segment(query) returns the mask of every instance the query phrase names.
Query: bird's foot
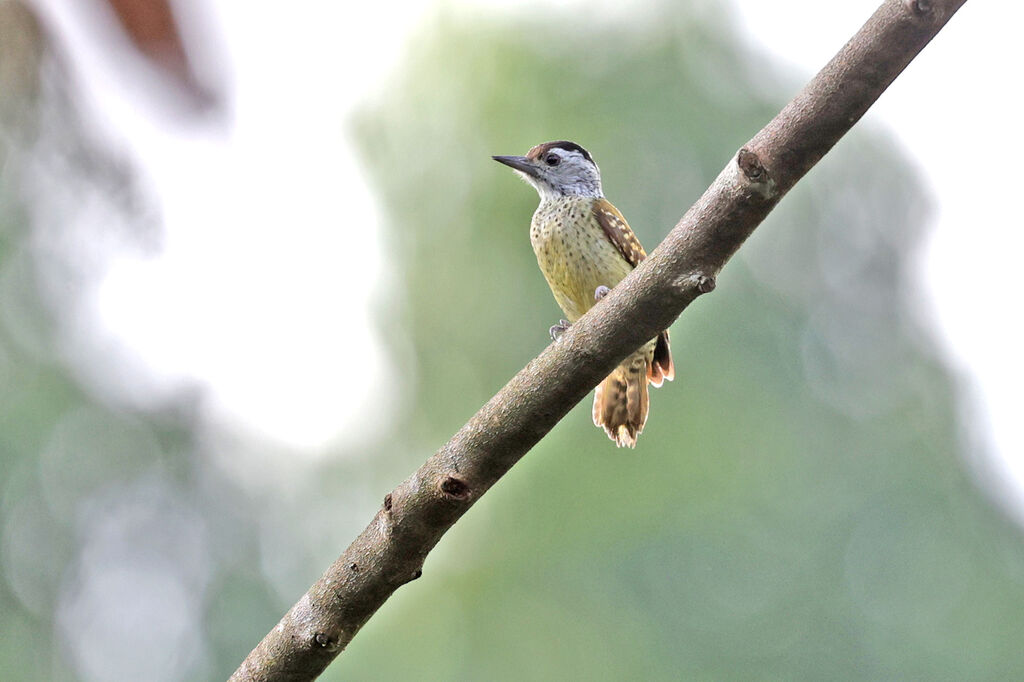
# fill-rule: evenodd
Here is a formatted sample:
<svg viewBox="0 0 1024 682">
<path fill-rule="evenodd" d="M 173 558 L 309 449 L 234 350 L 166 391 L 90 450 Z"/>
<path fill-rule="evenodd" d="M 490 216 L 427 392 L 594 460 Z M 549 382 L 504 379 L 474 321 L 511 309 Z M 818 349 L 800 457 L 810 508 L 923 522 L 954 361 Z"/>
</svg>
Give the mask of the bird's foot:
<svg viewBox="0 0 1024 682">
<path fill-rule="evenodd" d="M 610 291 L 609 287 L 603 285 L 599 285 L 595 290 L 594 295 L 595 302 L 602 300 Z"/>
<path fill-rule="evenodd" d="M 559 337 L 568 330 L 571 324 L 568 320 L 560 319 L 558 324 L 551 326 L 549 330 L 549 333 L 553 341 L 558 340 Z"/>
</svg>

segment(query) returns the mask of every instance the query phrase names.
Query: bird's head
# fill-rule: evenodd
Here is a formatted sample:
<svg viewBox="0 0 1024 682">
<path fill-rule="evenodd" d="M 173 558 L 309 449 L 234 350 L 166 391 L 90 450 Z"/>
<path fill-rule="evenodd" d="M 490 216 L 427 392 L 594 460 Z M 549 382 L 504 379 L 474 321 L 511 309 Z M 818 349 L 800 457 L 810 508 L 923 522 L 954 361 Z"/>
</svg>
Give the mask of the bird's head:
<svg viewBox="0 0 1024 682">
<path fill-rule="evenodd" d="M 603 196 L 599 168 L 585 149 L 576 143 L 562 140 L 544 143 L 534 147 L 524 156 L 492 156 L 493 159 L 514 169 L 529 183 L 536 188 L 542 199 L 554 198 L 567 196 L 598 197 Z"/>
</svg>

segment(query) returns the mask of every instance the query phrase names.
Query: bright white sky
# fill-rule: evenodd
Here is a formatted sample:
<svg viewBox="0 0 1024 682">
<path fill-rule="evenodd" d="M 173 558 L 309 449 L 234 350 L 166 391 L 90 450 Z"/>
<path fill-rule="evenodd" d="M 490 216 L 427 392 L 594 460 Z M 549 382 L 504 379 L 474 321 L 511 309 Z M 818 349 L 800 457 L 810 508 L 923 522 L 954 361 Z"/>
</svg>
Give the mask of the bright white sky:
<svg viewBox="0 0 1024 682">
<path fill-rule="evenodd" d="M 371 310 L 389 306 L 388 267 L 379 239 L 377 209 L 342 129 L 347 114 L 401 57 L 403 43 L 432 5 L 407 1 L 344 3 L 296 0 L 288 4 L 211 0 L 215 28 L 223 31 L 233 92 L 234 125 L 224 134 L 204 134 L 169 123 L 141 105 L 123 71 L 82 33 L 94 8 L 79 0 L 38 0 L 66 40 L 75 45 L 82 82 L 96 109 L 129 144 L 158 187 L 165 207 L 166 249 L 156 259 L 121 258 L 95 297 L 107 342 L 128 349 L 161 387 L 196 379 L 210 387 L 212 420 L 315 454 L 337 437 L 384 426 L 374 405 L 396 403 L 396 377 L 369 322 Z M 1018 31 L 1024 20 L 1022 4 L 970 1 L 868 114 L 868 119 L 897 131 L 894 137 L 925 176 L 938 209 L 933 234 L 921 268 L 948 351 L 969 378 L 984 429 L 981 438 L 994 447 L 996 475 L 1024 491 L 1024 426 L 1017 397 L 1024 378 L 1024 331 L 1018 323 L 1022 288 L 1017 272 L 1024 247 L 1020 214 L 999 199 L 1005 190 L 995 179 L 1015 180 L 1020 173 L 1013 144 L 1020 121 Z M 878 0 L 823 3 L 812 0 L 722 0 L 736 8 L 749 40 L 808 78 L 826 62 L 876 8 Z M 499 12 L 544 10 L 541 1 L 461 0 Z M 628 13 L 621 3 L 559 0 L 589 13 Z M 357 233 L 361 258 L 349 256 Z M 718 11 L 714 0 L 706 0 L 702 11 Z"/>
</svg>

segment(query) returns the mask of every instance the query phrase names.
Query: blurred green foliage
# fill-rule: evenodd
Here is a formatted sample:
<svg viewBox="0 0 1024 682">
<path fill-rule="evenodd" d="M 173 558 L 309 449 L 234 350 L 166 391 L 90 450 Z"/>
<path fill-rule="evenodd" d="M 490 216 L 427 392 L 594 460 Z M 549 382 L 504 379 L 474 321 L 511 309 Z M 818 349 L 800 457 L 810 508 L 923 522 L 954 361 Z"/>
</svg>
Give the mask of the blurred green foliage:
<svg viewBox="0 0 1024 682">
<path fill-rule="evenodd" d="M 859 132 L 843 143 L 793 192 L 723 273 L 715 293 L 698 301 L 672 329 L 678 380 L 652 394 L 651 416 L 636 452 L 617 451 L 590 421 L 588 403 L 578 407 L 452 531 L 426 565 L 425 579 L 404 588 L 365 629 L 327 675 L 327 679 L 990 679 L 1023 675 L 1024 554 L 1017 529 L 990 508 L 965 474 L 959 454 L 952 384 L 915 312 L 910 258 L 920 243 L 927 204 L 910 170 L 880 132 Z M 358 121 L 358 138 L 389 212 L 391 252 L 400 260 L 417 363 L 411 434 L 425 449 L 439 444 L 547 342 L 546 328 L 561 316 L 536 266 L 526 231 L 537 197 L 488 155 L 521 153 L 542 140 L 569 138 L 587 147 L 602 166 L 605 189 L 650 250 L 739 148 L 791 95 L 756 55 L 743 55 L 726 25 L 688 19 L 684 8 L 659 10 L 626 29 L 565 17 L 503 23 L 457 15 L 441 16 L 410 51 L 406 66 Z"/>
<path fill-rule="evenodd" d="M 921 242 L 928 202 L 895 145 L 867 121 L 798 186 L 723 272 L 716 292 L 697 301 L 672 329 L 678 380 L 652 393 L 651 417 L 636 452 L 618 451 L 590 421 L 588 402 L 577 407 L 449 533 L 426 563 L 424 577 L 404 588 L 374 617 L 322 679 L 509 680 L 592 679 L 1013 679 L 1024 676 L 1024 550 L 1019 531 L 996 511 L 968 475 L 952 381 L 915 306 L 916 284 L 910 263 Z M 555 14 L 533 21 L 444 12 L 426 26 L 399 69 L 355 122 L 356 136 L 389 218 L 389 249 L 402 275 L 403 309 L 383 311 L 381 323 L 412 342 L 407 382 L 411 408 L 393 433 L 358 457 L 341 457 L 276 489 L 255 491 L 231 476 L 232 451 L 273 446 L 211 440 L 191 418 L 190 395 L 161 411 L 128 411 L 80 388 L 35 268 L 45 262 L 19 199 L 18 149 L 0 146 L 0 679 L 105 679 L 133 668 L 96 658 L 121 646 L 124 631 L 152 639 L 139 669 L 153 671 L 152 651 L 188 650 L 180 660 L 159 661 L 163 679 L 223 679 L 373 513 L 385 492 L 415 468 L 548 341 L 547 329 L 561 314 L 536 266 L 526 232 L 536 195 L 489 155 L 521 153 L 537 142 L 567 137 L 585 145 L 602 165 L 605 189 L 650 251 L 741 145 L 775 113 L 794 89 L 762 56 L 744 51 L 727 20 L 710 18 L 702 3 L 664 4 L 626 22 Z M 107 572 L 135 599 L 99 605 L 92 571 Z"/>
</svg>

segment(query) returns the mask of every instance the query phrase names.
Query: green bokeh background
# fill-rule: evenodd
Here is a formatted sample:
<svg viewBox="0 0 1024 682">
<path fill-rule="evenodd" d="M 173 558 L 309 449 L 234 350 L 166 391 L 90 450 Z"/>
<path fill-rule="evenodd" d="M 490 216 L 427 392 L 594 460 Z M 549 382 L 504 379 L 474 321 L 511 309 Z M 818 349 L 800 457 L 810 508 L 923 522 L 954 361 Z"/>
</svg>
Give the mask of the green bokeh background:
<svg viewBox="0 0 1024 682">
<path fill-rule="evenodd" d="M 1024 676 L 1024 550 L 1019 531 L 988 500 L 969 473 L 956 387 L 920 311 L 912 262 L 925 234 L 929 201 L 898 149 L 898 132 L 873 128 L 869 115 L 784 201 L 723 272 L 715 292 L 698 300 L 672 328 L 677 380 L 653 393 L 650 419 L 636 451 L 617 451 L 589 419 L 589 400 L 577 407 L 450 532 L 427 561 L 423 578 L 400 589 L 324 675 L 325 680 L 1015 679 Z M 427 22 L 399 66 L 350 125 L 387 217 L 387 246 L 400 276 L 401 307 L 382 312 L 380 324 L 410 345 L 393 349 L 406 374 L 409 410 L 363 457 L 326 461 L 301 501 L 334 518 L 329 534 L 293 532 L 304 516 L 259 516 L 263 499 L 214 465 L 181 404 L 146 413 L 115 408 L 77 386 L 74 371 L 48 351 L 29 352 L 0 320 L 0 451 L 5 552 L 0 590 L 0 673 L 8 680 L 71 679 L 84 674 L 60 647 L 59 602 L 81 549 L 80 518 L 102 489 L 118 499 L 124 486 L 155 476 L 202 519 L 217 550 L 204 559 L 198 658 L 167 663 L 168 679 L 223 679 L 373 513 L 382 495 L 406 476 L 548 342 L 546 329 L 561 316 L 537 268 L 526 234 L 536 195 L 488 155 L 521 153 L 542 140 L 569 138 L 588 148 L 602 166 L 605 189 L 650 251 L 738 149 L 794 94 L 796 81 L 739 44 L 729 20 L 681 3 L 654 8 L 628 25 L 557 15 L 531 20 L 442 10 Z M 0 218 L 0 284 L 38 324 L 40 338 L 60 337 L 19 254 L 31 236 L 15 192 L 5 192 Z M 293 559 L 274 576 L 260 557 L 268 528 L 288 537 Z M 40 455 L 64 431 L 71 430 L 73 470 L 50 471 Z M 45 493 L 51 477 L 73 478 L 79 496 L 57 502 Z M 170 533 L 154 541 L 176 547 L 181 538 Z M 10 539 L 14 531 L 34 534 L 29 544 Z M 37 554 L 12 556 L 9 548 L 27 546 Z"/>
</svg>

